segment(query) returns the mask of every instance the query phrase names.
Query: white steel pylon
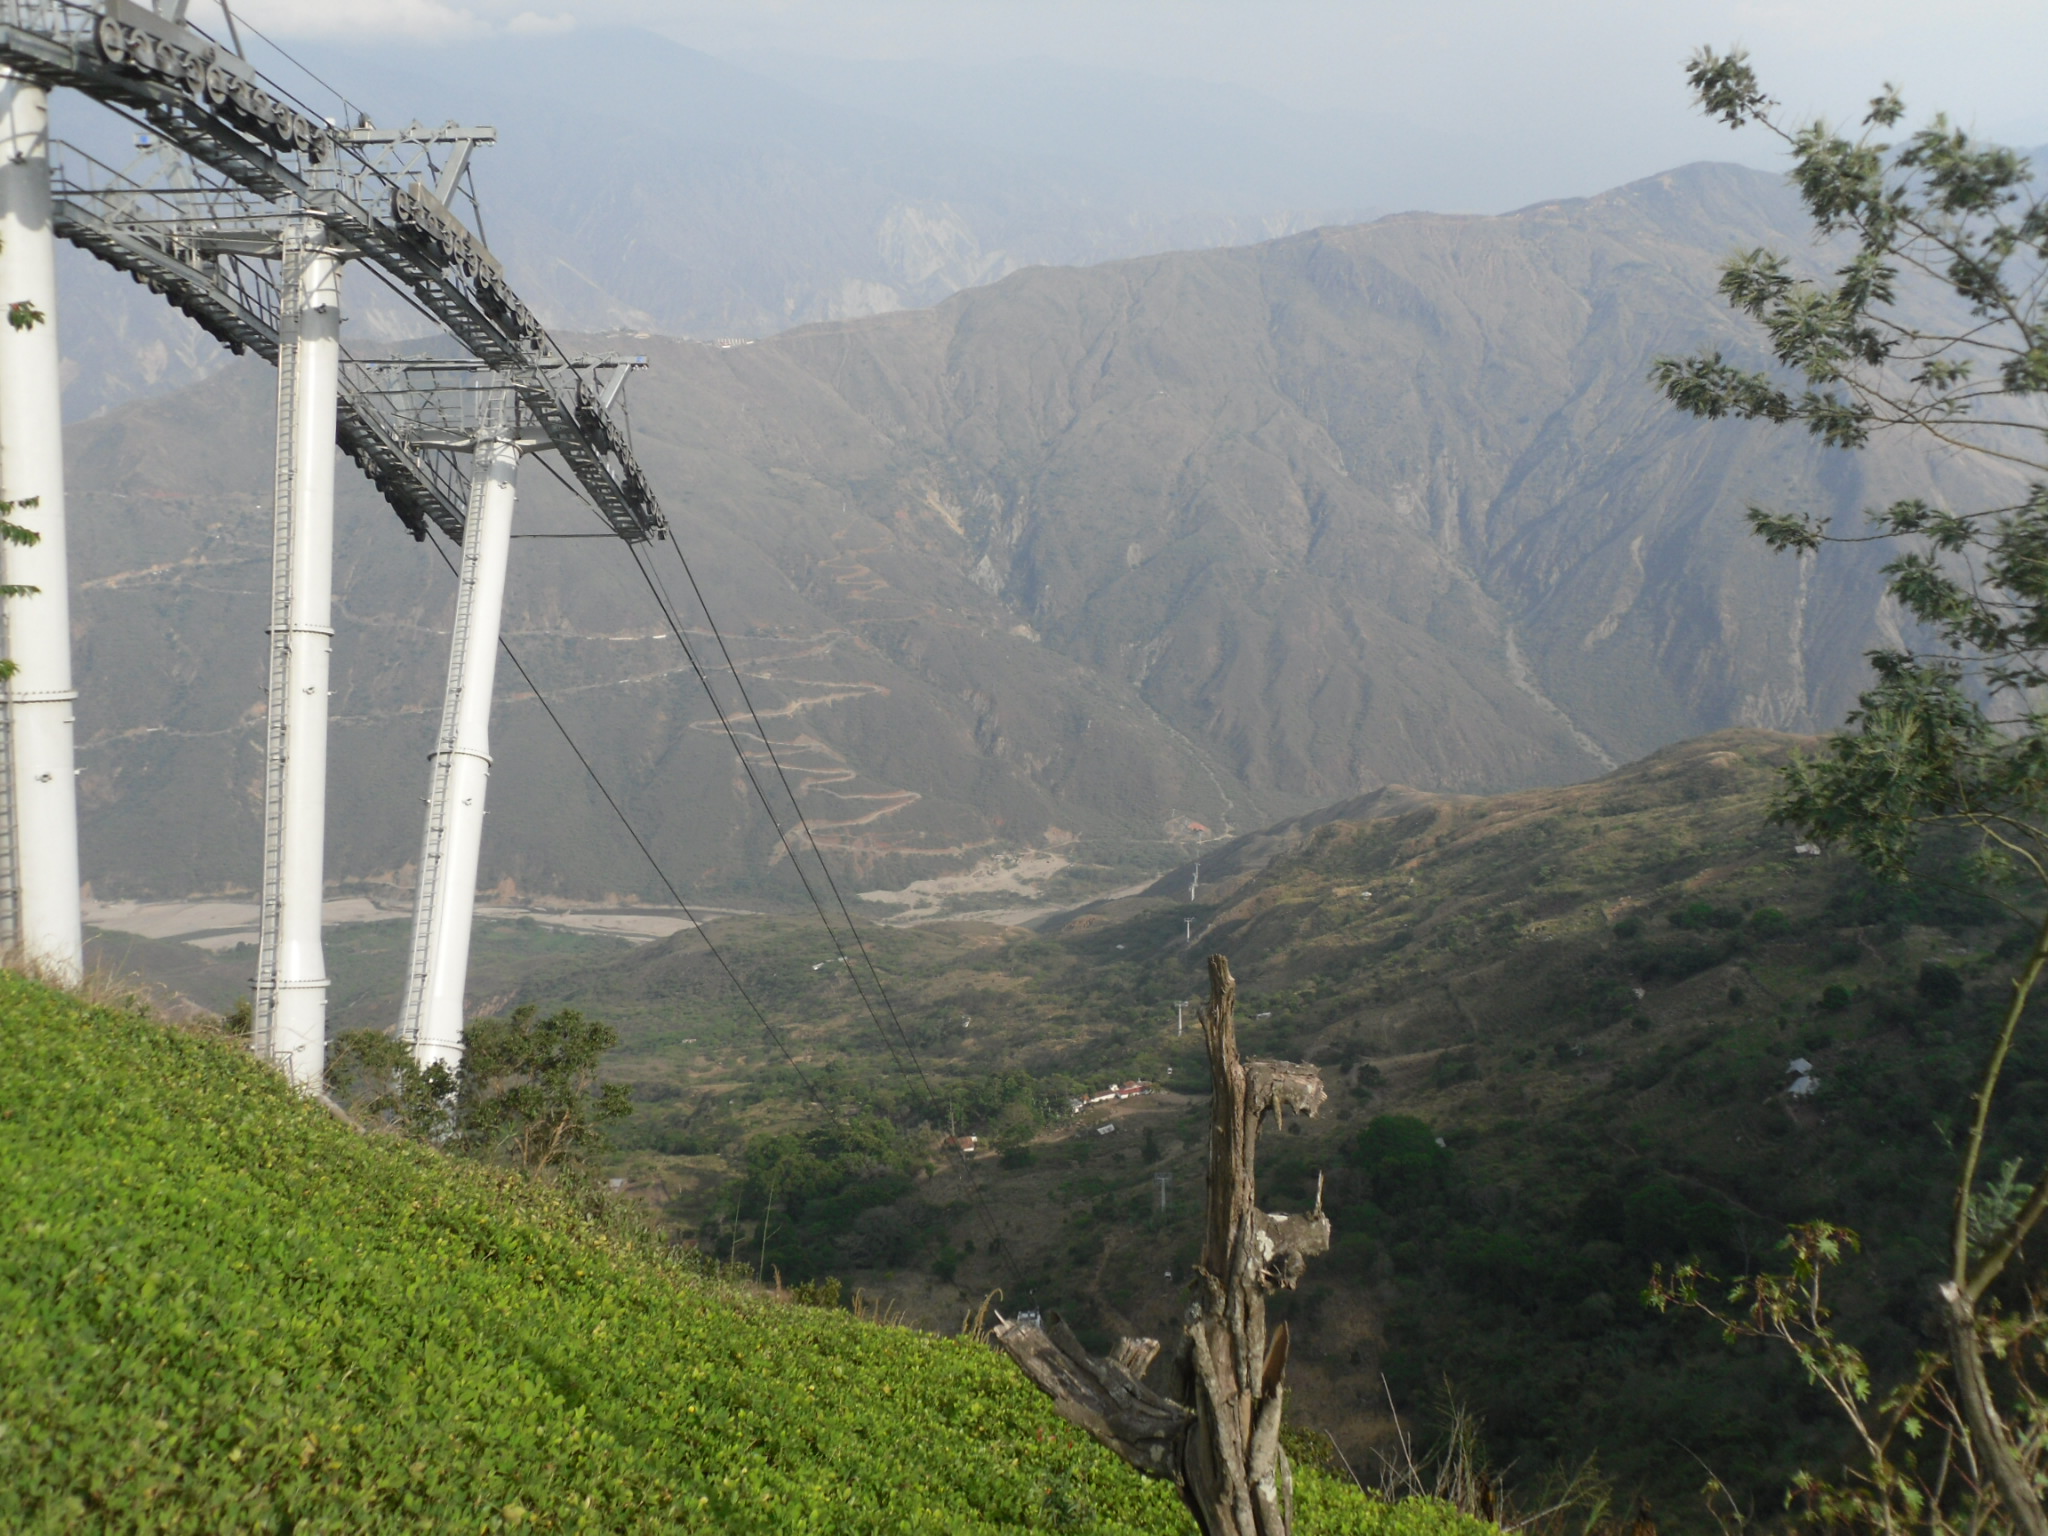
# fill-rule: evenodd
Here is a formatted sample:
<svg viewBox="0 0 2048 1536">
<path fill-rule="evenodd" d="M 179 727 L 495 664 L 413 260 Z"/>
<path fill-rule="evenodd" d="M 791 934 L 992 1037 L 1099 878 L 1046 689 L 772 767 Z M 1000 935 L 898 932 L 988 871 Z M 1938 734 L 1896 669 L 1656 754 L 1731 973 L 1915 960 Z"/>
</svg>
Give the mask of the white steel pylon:
<svg viewBox="0 0 2048 1536">
<path fill-rule="evenodd" d="M 0 70 L 0 318 L 0 497 L 15 507 L 9 519 L 35 532 L 36 543 L 0 545 L 0 579 L 17 592 L 0 599 L 6 627 L 6 654 L 15 669 L 5 688 L 8 742 L 6 800 L 12 922 L 8 940 L 21 957 L 67 983 L 79 981 L 83 970 L 68 581 L 47 90 L 28 77 Z"/>
<path fill-rule="evenodd" d="M 275 1061 L 300 1087 L 317 1092 L 324 1075 L 327 979 L 321 935 L 330 648 L 334 502 L 342 257 L 318 219 L 293 220 L 284 230 L 281 253 L 277 444 L 261 917 L 251 1048 Z"/>
<path fill-rule="evenodd" d="M 466 978 L 490 762 L 489 726 L 521 445 L 512 435 L 504 400 L 494 393 L 488 397 L 474 448 L 471 497 L 464 532 L 458 596 L 440 730 L 432 760 L 414 923 L 400 1031 L 424 1069 L 440 1062 L 452 1071 L 461 1064 Z"/>
</svg>

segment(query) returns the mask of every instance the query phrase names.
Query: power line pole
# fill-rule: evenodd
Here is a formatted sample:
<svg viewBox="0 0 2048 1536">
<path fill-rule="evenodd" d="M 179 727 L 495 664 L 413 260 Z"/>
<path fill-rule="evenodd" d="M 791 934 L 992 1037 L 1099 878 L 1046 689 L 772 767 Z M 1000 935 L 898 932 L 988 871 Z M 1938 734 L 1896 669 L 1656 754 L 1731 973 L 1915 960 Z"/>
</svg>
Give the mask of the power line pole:
<svg viewBox="0 0 2048 1536">
<path fill-rule="evenodd" d="M 1176 1038 L 1180 1038 L 1184 1032 L 1184 1011 L 1187 1004 L 1187 1000 L 1180 1000 L 1175 1002 L 1176 1012 Z"/>
<path fill-rule="evenodd" d="M 1190 905 L 1196 901 L 1199 885 L 1200 862 L 1196 861 L 1194 868 L 1188 898 Z"/>
</svg>

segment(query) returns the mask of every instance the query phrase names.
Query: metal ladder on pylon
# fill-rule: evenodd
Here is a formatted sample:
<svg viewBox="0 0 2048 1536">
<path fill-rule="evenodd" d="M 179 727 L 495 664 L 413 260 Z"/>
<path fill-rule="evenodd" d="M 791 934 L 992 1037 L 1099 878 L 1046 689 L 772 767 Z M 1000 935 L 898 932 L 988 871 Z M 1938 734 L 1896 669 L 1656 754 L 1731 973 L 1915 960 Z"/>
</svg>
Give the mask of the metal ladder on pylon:
<svg viewBox="0 0 2048 1536">
<path fill-rule="evenodd" d="M 475 549 L 465 538 L 459 570 L 458 591 L 441 723 L 432 759 L 415 911 L 399 1031 L 400 1039 L 417 1049 L 432 949 L 436 937 L 437 897 L 445 869 L 448 795 L 463 694 L 468 682 L 465 661 L 476 584 Z M 464 531 L 478 527 L 485 482 L 481 475 L 472 475 Z"/>
<path fill-rule="evenodd" d="M 263 839 L 257 964 L 252 983 L 252 1048 L 260 1057 L 274 1058 L 286 738 L 288 667 L 291 645 L 291 582 L 296 453 L 294 447 L 299 418 L 298 363 L 301 314 L 301 269 L 308 252 L 300 231 L 287 229 L 281 247 L 276 481 L 273 508 L 273 563 L 269 631 L 269 673 L 267 687 Z"/>
<path fill-rule="evenodd" d="M 0 679 L 0 955 L 11 955 L 21 946 L 20 901 L 16 855 L 17 841 L 14 808 L 12 753 L 13 748 L 11 683 Z"/>
</svg>

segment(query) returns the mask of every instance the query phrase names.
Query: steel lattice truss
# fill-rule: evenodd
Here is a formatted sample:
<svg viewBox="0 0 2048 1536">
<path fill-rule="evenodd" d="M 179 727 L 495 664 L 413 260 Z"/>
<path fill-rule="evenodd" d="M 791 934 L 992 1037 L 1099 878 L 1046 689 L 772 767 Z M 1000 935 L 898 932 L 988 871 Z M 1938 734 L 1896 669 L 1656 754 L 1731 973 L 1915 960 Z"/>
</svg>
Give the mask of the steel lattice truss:
<svg viewBox="0 0 2048 1536">
<path fill-rule="evenodd" d="M 90 95 L 152 131 L 135 164 L 119 171 L 70 146 L 54 147 L 57 234 L 153 289 L 234 351 L 278 357 L 278 239 L 287 222 L 313 216 L 352 259 L 366 264 L 457 343 L 468 359 L 350 359 L 343 364 L 337 438 L 418 538 L 430 521 L 459 540 L 467 508 L 466 471 L 457 458 L 478 389 L 510 393 L 532 438 L 555 451 L 613 532 L 630 541 L 665 535 L 665 521 L 612 408 L 631 358 L 575 359 L 564 353 L 512 289 L 499 262 L 452 210 L 472 149 L 493 139 L 490 129 L 335 127 L 315 117 L 239 55 L 181 19 L 120 0 L 85 6 L 62 0 L 0 0 L 0 65 Z"/>
</svg>

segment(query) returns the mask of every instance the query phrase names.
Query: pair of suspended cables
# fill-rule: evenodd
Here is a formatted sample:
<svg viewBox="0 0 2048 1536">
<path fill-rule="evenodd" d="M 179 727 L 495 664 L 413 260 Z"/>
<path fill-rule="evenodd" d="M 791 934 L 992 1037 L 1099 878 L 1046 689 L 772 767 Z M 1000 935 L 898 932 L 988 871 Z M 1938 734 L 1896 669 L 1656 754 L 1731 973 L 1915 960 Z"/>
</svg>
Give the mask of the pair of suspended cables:
<svg viewBox="0 0 2048 1536">
<path fill-rule="evenodd" d="M 942 1114 L 941 1100 L 883 983 L 868 946 L 848 908 L 790 778 L 748 690 L 725 637 L 677 540 L 667 538 L 769 763 L 862 965 L 848 964 L 848 973 L 893 1067 L 907 1083 L 914 1077 L 936 1125 Z M 636 544 L 627 544 L 628 553 L 706 697 L 744 775 L 838 956 L 844 949 L 824 901 L 712 681 L 662 581 Z M 954 1151 L 992 1245 L 1019 1292 L 1022 1288 L 1012 1253 L 1005 1244 L 969 1157 L 956 1143 Z M 543 457 L 540 465 L 578 502 L 588 505 L 586 496 Z M 600 783 L 601 791 L 652 865 L 654 857 Z M 675 888 L 663 875 L 663 884 L 674 894 Z M 586 771 L 599 782 L 586 760 Z"/>
<path fill-rule="evenodd" d="M 914 1076 L 936 1125 L 941 1115 L 941 1100 L 891 999 L 868 946 L 847 905 L 794 786 L 691 567 L 678 542 L 671 537 L 669 543 L 769 763 L 861 965 L 848 964 L 848 973 L 892 1064 L 907 1081 Z M 705 694 L 736 757 L 837 954 L 842 955 L 842 941 L 788 828 L 763 783 L 690 640 L 666 587 L 636 545 L 627 549 Z M 955 1142 L 960 1167 L 990 1239 L 992 1251 L 1000 1254 L 1013 1286 L 1022 1289 L 1013 1257 L 990 1210 L 969 1156 Z"/>
<path fill-rule="evenodd" d="M 822 1095 L 713 939 L 705 922 L 694 913 L 568 728 L 512 648 L 501 636 L 499 647 L 580 764 L 583 771 L 685 917 L 765 1033 L 805 1089 L 808 1100 L 823 1103 Z M 460 581 L 459 569 L 437 537 L 432 542 L 437 554 Z"/>
</svg>

